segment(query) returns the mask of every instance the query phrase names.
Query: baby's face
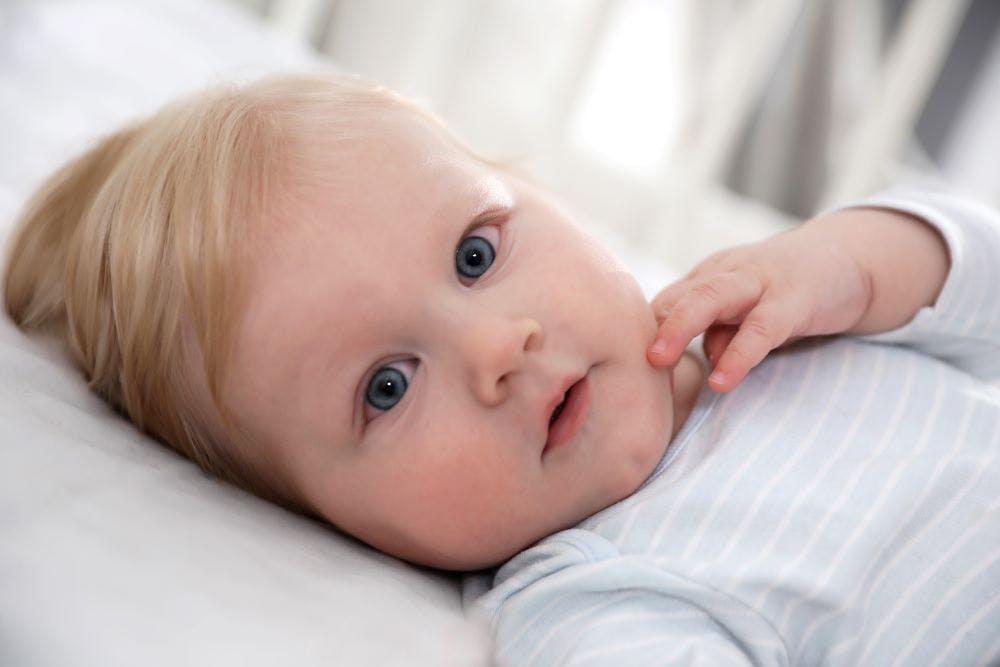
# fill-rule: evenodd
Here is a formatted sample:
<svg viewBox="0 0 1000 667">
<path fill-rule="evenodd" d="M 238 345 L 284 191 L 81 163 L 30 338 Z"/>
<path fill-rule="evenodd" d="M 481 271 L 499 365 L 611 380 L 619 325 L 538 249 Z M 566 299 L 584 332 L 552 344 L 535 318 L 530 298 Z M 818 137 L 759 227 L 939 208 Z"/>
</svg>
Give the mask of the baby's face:
<svg viewBox="0 0 1000 667">
<path fill-rule="evenodd" d="M 668 445 L 672 424 L 670 371 L 653 369 L 644 356 L 657 328 L 651 309 L 628 270 L 536 188 L 508 174 L 482 164 L 457 149 L 427 120 L 406 112 L 392 112 L 350 160 L 331 156 L 331 183 L 296 201 L 295 212 L 270 223 L 244 329 L 233 386 L 236 413 L 262 438 L 281 471 L 317 511 L 339 527 L 387 553 L 433 567 L 468 570 L 491 566 L 551 533 L 570 526 L 630 494 L 648 476 Z M 568 440 L 546 450 L 552 408 L 569 383 L 585 377 L 589 396 L 578 428 Z"/>
</svg>

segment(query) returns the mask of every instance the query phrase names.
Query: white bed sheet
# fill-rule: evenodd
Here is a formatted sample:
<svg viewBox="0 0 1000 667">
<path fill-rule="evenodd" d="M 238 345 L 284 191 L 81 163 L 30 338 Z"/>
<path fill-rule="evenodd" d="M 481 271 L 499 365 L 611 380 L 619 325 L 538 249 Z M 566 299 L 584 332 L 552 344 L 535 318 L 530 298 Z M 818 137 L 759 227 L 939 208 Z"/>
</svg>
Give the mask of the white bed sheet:
<svg viewBox="0 0 1000 667">
<path fill-rule="evenodd" d="M 319 523 L 298 517 L 203 475 L 193 464 L 144 437 L 92 394 L 57 345 L 24 336 L 5 315 L 0 318 L 0 665 L 31 667 L 46 665 L 488 665 L 489 634 L 463 617 L 456 579 L 390 558 Z M 217 78 L 251 78 L 272 70 L 331 66 L 266 31 L 234 7 L 197 0 L 77 1 L 0 3 L 0 242 L 25 198 L 47 173 L 98 135 L 188 89 Z"/>
</svg>

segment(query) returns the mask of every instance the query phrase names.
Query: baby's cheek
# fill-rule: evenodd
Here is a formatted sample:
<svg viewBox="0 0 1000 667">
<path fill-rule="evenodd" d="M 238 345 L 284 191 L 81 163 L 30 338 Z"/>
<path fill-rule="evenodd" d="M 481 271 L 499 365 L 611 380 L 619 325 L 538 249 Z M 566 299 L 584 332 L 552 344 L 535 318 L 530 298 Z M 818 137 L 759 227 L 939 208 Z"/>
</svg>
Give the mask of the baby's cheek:
<svg viewBox="0 0 1000 667">
<path fill-rule="evenodd" d="M 616 257 L 609 253 L 602 258 L 601 270 L 594 273 L 600 281 L 600 292 L 607 295 L 607 298 L 613 302 L 629 309 L 634 316 L 650 319 L 655 324 L 651 306 L 647 300 L 635 275 Z"/>
<path fill-rule="evenodd" d="M 659 327 L 652 306 L 646 299 L 635 277 L 629 273 L 620 273 L 615 276 L 607 297 L 608 302 L 613 303 L 615 307 L 613 318 L 617 325 L 617 335 L 625 346 L 641 348 L 644 356 L 646 347 L 654 338 Z"/>
<path fill-rule="evenodd" d="M 466 483 L 454 486 L 451 500 L 444 503 L 434 503 L 433 519 L 425 522 L 423 531 L 413 539 L 422 544 L 426 554 L 436 555 L 437 562 L 427 564 L 450 569 L 472 570 L 491 566 L 504 560 L 551 531 L 540 527 L 536 516 L 526 516 L 517 501 L 524 496 L 483 479 L 474 484 L 475 477 L 470 476 Z"/>
</svg>

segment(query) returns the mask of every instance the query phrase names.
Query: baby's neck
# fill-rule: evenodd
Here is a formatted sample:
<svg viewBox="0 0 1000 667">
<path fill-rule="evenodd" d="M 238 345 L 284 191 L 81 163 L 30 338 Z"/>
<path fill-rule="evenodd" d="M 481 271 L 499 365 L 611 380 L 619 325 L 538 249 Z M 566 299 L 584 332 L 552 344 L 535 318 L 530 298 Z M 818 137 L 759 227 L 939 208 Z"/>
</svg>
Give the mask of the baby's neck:
<svg viewBox="0 0 1000 667">
<path fill-rule="evenodd" d="M 681 428 L 694 407 L 702 387 L 706 381 L 707 371 L 703 363 L 696 355 L 689 351 L 685 351 L 673 370 L 673 412 L 674 416 L 671 437 L 671 441 Z"/>
</svg>

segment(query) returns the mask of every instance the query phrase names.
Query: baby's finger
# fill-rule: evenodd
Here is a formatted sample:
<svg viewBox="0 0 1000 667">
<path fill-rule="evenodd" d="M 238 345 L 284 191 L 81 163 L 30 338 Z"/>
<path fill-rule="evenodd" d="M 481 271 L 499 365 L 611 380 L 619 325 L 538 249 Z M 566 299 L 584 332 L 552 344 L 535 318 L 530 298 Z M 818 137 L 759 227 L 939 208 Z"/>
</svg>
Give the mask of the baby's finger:
<svg viewBox="0 0 1000 667">
<path fill-rule="evenodd" d="M 762 291 L 761 283 L 752 275 L 728 272 L 713 275 L 695 285 L 682 295 L 660 324 L 657 336 L 646 356 L 655 365 L 668 365 L 676 362 L 689 342 L 715 322 L 737 319 L 758 302 Z"/>
<path fill-rule="evenodd" d="M 705 332 L 703 340 L 703 349 L 711 367 L 714 367 L 722 353 L 729 344 L 739 329 L 738 325 L 713 324 Z"/>
<path fill-rule="evenodd" d="M 763 360 L 769 352 L 782 344 L 788 338 L 794 327 L 794 315 L 787 310 L 771 302 L 761 304 L 752 310 L 743 321 L 729 344 L 722 353 L 709 378 L 709 384 L 715 391 L 726 392 L 738 385 L 749 371 Z"/>
<path fill-rule="evenodd" d="M 658 325 L 660 324 L 667 314 L 671 310 L 678 299 L 685 293 L 691 289 L 691 281 L 685 278 L 683 278 L 667 286 L 656 295 L 650 304 Z"/>
</svg>

